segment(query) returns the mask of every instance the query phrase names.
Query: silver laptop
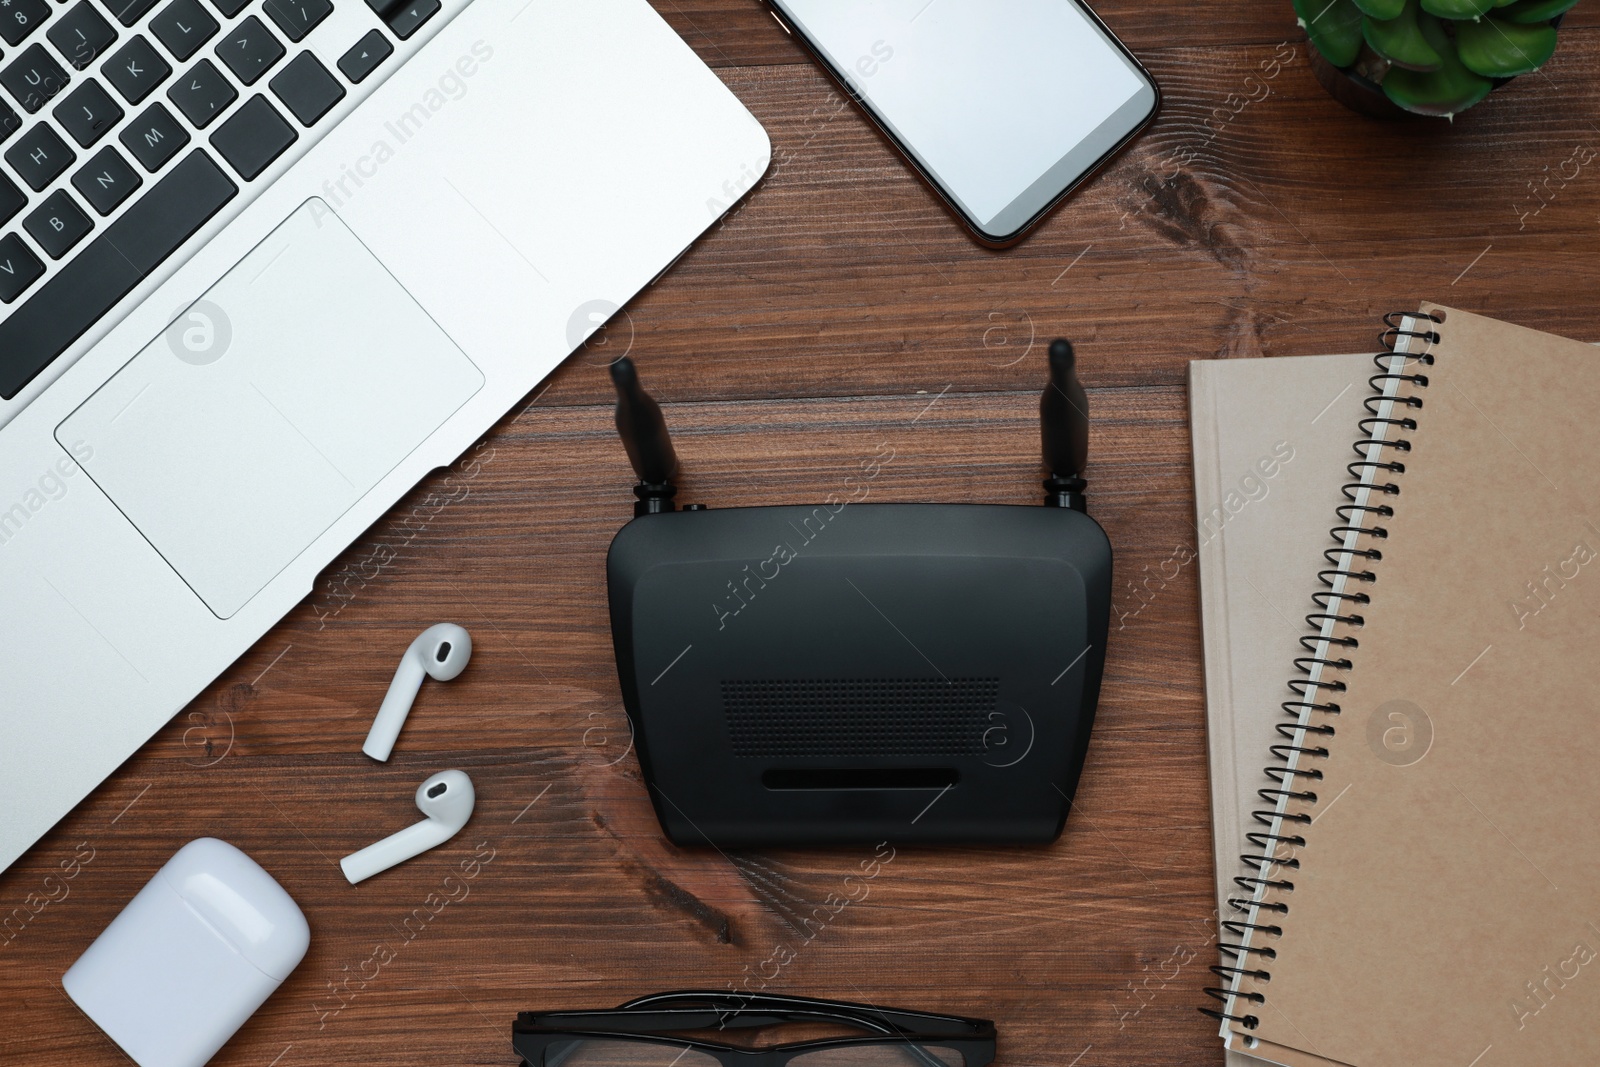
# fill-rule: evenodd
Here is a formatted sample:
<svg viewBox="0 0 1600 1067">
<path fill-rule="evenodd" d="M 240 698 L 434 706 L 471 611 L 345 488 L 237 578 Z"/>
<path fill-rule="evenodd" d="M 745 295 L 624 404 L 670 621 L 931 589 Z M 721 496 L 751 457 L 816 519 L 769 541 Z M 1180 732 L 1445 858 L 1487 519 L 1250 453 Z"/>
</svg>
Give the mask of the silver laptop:
<svg viewBox="0 0 1600 1067">
<path fill-rule="evenodd" d="M 454 460 L 603 322 L 675 260 L 767 166 L 771 146 L 756 120 L 643 0 L 9 0 L 0 21 L 0 577 L 0 866 L 3 870 L 309 592 L 320 571 L 425 474 Z"/>
</svg>

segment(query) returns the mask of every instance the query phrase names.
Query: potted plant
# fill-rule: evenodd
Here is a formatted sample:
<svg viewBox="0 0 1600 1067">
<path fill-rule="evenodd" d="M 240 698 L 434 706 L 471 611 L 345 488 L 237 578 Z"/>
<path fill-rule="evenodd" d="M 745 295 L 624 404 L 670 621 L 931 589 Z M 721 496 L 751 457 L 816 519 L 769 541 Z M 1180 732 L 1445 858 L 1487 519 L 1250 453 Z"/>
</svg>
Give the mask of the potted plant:
<svg viewBox="0 0 1600 1067">
<path fill-rule="evenodd" d="M 1539 69 L 1555 52 L 1560 19 L 1578 0 L 1293 0 L 1296 13 L 1312 44 L 1312 66 L 1323 86 L 1339 101 L 1362 113 L 1390 117 L 1412 114 L 1450 118 L 1481 101 L 1490 91 L 1512 78 Z"/>
</svg>

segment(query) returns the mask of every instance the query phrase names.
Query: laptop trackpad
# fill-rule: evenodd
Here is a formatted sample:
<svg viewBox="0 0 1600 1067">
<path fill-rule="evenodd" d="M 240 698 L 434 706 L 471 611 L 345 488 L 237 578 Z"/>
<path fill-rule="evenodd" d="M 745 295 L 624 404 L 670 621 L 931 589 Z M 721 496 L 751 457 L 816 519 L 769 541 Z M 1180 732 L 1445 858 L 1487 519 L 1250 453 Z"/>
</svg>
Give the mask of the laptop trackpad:
<svg viewBox="0 0 1600 1067">
<path fill-rule="evenodd" d="M 86 442 L 93 450 L 83 468 L 214 612 L 228 619 L 479 390 L 484 380 L 478 369 L 320 199 L 312 199 L 295 212 L 57 428 L 58 442 Z"/>
</svg>

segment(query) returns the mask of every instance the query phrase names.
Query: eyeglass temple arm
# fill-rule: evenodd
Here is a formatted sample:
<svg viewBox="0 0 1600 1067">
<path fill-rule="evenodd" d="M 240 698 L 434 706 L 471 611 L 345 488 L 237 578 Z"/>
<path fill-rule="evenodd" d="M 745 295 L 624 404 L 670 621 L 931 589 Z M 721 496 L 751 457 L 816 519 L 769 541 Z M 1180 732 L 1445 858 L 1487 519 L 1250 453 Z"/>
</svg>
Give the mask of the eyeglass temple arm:
<svg viewBox="0 0 1600 1067">
<path fill-rule="evenodd" d="M 759 1013 L 731 1013 L 708 1008 L 703 1010 L 683 1009 L 590 1011 L 544 1013 L 535 1014 L 538 1026 L 548 1029 L 570 1028 L 646 1032 L 768 1026 L 786 1022 L 819 1017 L 836 1018 L 834 1014 L 809 1012 Z"/>
<path fill-rule="evenodd" d="M 673 1003 L 709 1004 L 725 1020 L 740 1016 L 770 1018 L 776 1021 L 795 1021 L 797 1013 L 802 1020 L 821 1016 L 859 1020 L 869 1028 L 889 1032 L 900 1030 L 922 1033 L 947 1033 L 951 1036 L 970 1036 L 974 1026 L 992 1025 L 983 1020 L 955 1016 L 905 1011 L 849 1002 L 766 994 L 741 994 L 716 991 L 684 991 L 639 997 L 619 1006 L 618 1012 L 650 1007 L 663 1008 Z M 765 1021 L 743 1025 L 772 1025 Z M 720 1025 L 741 1025 L 724 1020 Z M 883 1028 L 878 1019 L 889 1025 Z M 752 1008 L 769 1010 L 752 1012 Z"/>
</svg>

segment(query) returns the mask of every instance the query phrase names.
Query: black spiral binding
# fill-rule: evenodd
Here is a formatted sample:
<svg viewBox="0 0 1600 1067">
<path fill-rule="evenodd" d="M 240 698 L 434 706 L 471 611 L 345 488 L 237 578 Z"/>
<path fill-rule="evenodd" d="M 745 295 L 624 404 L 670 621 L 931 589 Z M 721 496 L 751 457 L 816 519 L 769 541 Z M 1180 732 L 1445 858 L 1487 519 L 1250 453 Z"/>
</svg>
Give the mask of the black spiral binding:
<svg viewBox="0 0 1600 1067">
<path fill-rule="evenodd" d="M 1380 341 L 1385 350 L 1373 358 L 1380 372 L 1368 378 L 1372 393 L 1363 403 L 1369 415 L 1358 424 L 1364 436 L 1352 445 L 1359 460 L 1346 465 L 1352 481 L 1341 488 L 1347 503 L 1336 508 L 1340 523 L 1329 530 L 1336 546 L 1323 552 L 1329 567 L 1317 573 L 1324 588 L 1311 597 L 1318 610 L 1305 616 L 1312 633 L 1299 639 L 1307 654 L 1293 661 L 1303 676 L 1288 681 L 1297 698 L 1280 705 L 1291 722 L 1274 725 L 1283 742 L 1269 747 L 1275 762 L 1264 769 L 1273 786 L 1256 791 L 1270 807 L 1250 813 L 1269 832 L 1253 831 L 1245 838 L 1260 851 L 1239 857 L 1255 874 L 1235 877 L 1234 882 L 1248 895 L 1227 901 L 1235 911 L 1249 918 L 1223 921 L 1221 927 L 1240 938 L 1239 943 L 1218 943 L 1219 953 L 1229 961 L 1209 969 L 1227 984 L 1203 990 L 1224 1007 L 1199 1009 L 1204 1015 L 1255 1030 L 1260 1017 L 1236 1006 L 1240 1000 L 1254 1006 L 1265 1002 L 1264 993 L 1234 989 L 1243 977 L 1269 982 L 1272 974 L 1259 963 L 1277 958 L 1275 949 L 1252 944 L 1257 935 L 1282 936 L 1282 926 L 1262 921 L 1264 913 L 1287 915 L 1287 903 L 1257 899 L 1265 889 L 1293 892 L 1292 872 L 1301 866 L 1295 855 L 1277 856 L 1278 850 L 1302 848 L 1307 842 L 1292 827 L 1311 823 L 1312 815 L 1278 810 L 1283 801 L 1318 802 L 1314 784 L 1324 778 L 1323 771 L 1298 767 L 1299 759 L 1326 759 L 1330 751 L 1317 740 L 1335 735 L 1335 727 L 1315 718 L 1340 714 L 1340 705 L 1330 697 L 1348 689 L 1344 680 L 1325 680 L 1324 671 L 1349 672 L 1353 662 L 1342 654 L 1359 646 L 1356 637 L 1324 635 L 1325 628 L 1342 623 L 1359 628 L 1365 621 L 1357 609 L 1371 602 L 1369 593 L 1351 589 L 1378 581 L 1370 565 L 1383 559 L 1380 548 L 1345 548 L 1349 535 L 1366 536 L 1369 543 L 1386 539 L 1389 531 L 1379 523 L 1395 515 L 1392 505 L 1373 502 L 1376 497 L 1399 497 L 1400 487 L 1392 479 L 1406 470 L 1402 456 L 1411 450 L 1411 442 L 1401 436 L 1388 441 L 1374 429 L 1396 427 L 1398 433 L 1415 431 L 1419 422 L 1408 414 L 1392 418 L 1393 408 L 1420 410 L 1424 401 L 1416 395 L 1398 396 L 1389 391 L 1391 381 L 1427 388 L 1427 375 L 1408 371 L 1414 364 L 1433 365 L 1433 355 L 1396 351 L 1402 338 L 1420 340 L 1427 347 L 1441 340 L 1436 330 L 1402 329 L 1401 321 L 1443 323 L 1442 315 L 1399 312 L 1386 314 Z M 1383 403 L 1391 404 L 1390 415 L 1379 415 Z"/>
</svg>

